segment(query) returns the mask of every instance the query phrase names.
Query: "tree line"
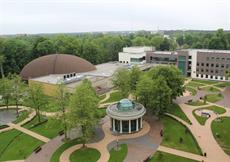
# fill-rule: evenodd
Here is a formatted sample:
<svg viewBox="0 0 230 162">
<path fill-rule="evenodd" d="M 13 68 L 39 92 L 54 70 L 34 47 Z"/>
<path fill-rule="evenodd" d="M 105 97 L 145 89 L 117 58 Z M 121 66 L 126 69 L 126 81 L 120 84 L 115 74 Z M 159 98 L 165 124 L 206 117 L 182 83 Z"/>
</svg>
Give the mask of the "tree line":
<svg viewBox="0 0 230 162">
<path fill-rule="evenodd" d="M 214 33 L 190 32 L 176 32 L 167 37 L 162 34 L 158 33 L 153 34 L 153 33 L 146 31 L 140 31 L 135 33 L 125 34 L 105 34 L 99 33 L 95 34 L 67 35 L 69 34 L 46 35 L 29 35 L 9 37 L 0 37 L 0 73 L 7 75 L 10 73 L 19 73 L 26 64 L 38 57 L 50 54 L 57 53 L 62 54 L 62 53 L 75 55 L 83 58 L 94 64 L 98 64 L 110 61 L 114 61 L 118 60 L 118 52 L 122 51 L 122 48 L 127 46 L 155 46 L 157 50 L 174 50 L 182 48 L 198 48 L 221 49 L 230 49 L 230 33 L 227 33 L 220 29 Z"/>
</svg>

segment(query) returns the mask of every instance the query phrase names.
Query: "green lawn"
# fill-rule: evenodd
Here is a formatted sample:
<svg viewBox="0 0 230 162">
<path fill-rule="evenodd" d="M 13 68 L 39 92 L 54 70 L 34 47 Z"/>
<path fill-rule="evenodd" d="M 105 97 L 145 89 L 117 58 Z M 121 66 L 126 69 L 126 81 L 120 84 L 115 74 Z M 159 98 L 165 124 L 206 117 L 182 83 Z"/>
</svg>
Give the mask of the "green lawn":
<svg viewBox="0 0 230 162">
<path fill-rule="evenodd" d="M 212 125 L 211 126 L 213 134 L 215 138 L 224 151 L 229 155 L 230 155 L 230 137 L 229 139 L 230 135 L 230 117 L 222 117 L 221 119 L 221 123 L 220 121 L 213 121 Z"/>
<path fill-rule="evenodd" d="M 191 81 L 186 85 L 188 86 L 196 88 L 203 86 L 205 85 L 203 84 L 202 84 L 192 81 Z"/>
<path fill-rule="evenodd" d="M 121 100 L 123 98 L 120 91 L 116 91 L 110 94 L 110 98 L 109 98 L 105 101 L 102 103 L 106 103 L 115 102 Z"/>
<path fill-rule="evenodd" d="M 81 149 L 74 151 L 70 156 L 70 162 L 96 162 L 100 157 L 100 152 L 98 150 L 91 148 L 81 148 Z"/>
<path fill-rule="evenodd" d="M 196 109 L 195 111 L 194 109 L 193 114 L 196 119 L 201 125 L 205 125 L 205 123 L 208 118 L 201 116 L 200 116 L 195 113 Z"/>
<path fill-rule="evenodd" d="M 200 89 L 203 90 L 207 92 L 220 92 L 220 90 L 216 88 L 212 87 L 204 87 Z"/>
<path fill-rule="evenodd" d="M 17 118 L 13 123 L 17 124 L 18 123 L 24 120 L 28 117 L 30 112 L 26 110 L 20 112 L 18 117 Z"/>
<path fill-rule="evenodd" d="M 199 106 L 206 105 L 203 101 L 197 100 L 198 101 L 193 101 L 186 104 L 193 106 Z"/>
<path fill-rule="evenodd" d="M 153 155 L 153 156 L 149 162 L 199 162 L 194 160 L 193 160 L 182 157 L 175 155 L 171 154 L 158 151 Z"/>
<path fill-rule="evenodd" d="M 223 82 L 221 83 L 214 86 L 216 86 L 222 88 L 226 87 L 230 87 L 230 82 Z"/>
<path fill-rule="evenodd" d="M 210 102 L 214 103 L 223 99 L 224 98 L 222 94 L 218 93 L 220 94 L 212 94 L 206 95 L 207 97 L 207 101 Z"/>
<path fill-rule="evenodd" d="M 36 147 L 43 144 L 43 142 L 36 139 L 30 136 L 20 132 L 16 130 L 11 130 L 0 134 L 0 142 L 1 140 L 0 148 L 0 161 L 13 160 L 25 159 L 26 158 L 33 152 Z"/>
<path fill-rule="evenodd" d="M 169 108 L 168 113 L 172 114 L 180 118 L 190 124 L 191 122 L 190 121 L 184 113 L 179 106 L 180 105 L 178 105 L 174 103 L 174 105 L 173 103 L 171 107 L 170 105 L 170 110 Z"/>
<path fill-rule="evenodd" d="M 58 135 L 58 132 L 62 130 L 62 126 L 60 122 L 60 120 L 53 118 L 48 118 L 48 121 L 38 125 L 34 127 L 34 125 L 38 123 L 38 120 L 36 116 L 35 118 L 26 124 L 22 126 L 24 127 L 44 136 L 50 138 L 52 138 Z M 45 118 L 41 119 L 44 120 L 44 119 Z"/>
<path fill-rule="evenodd" d="M 190 87 L 186 87 L 186 90 L 192 93 L 193 97 L 194 96 L 197 94 L 197 90 L 194 88 Z"/>
<path fill-rule="evenodd" d="M 168 147 L 193 153 L 197 154 L 201 154 L 201 151 L 195 139 L 188 129 L 182 124 L 179 122 L 170 117 L 166 116 L 165 115 L 162 119 L 162 120 L 164 127 L 164 136 L 161 145 Z"/>
<path fill-rule="evenodd" d="M 120 150 L 117 150 L 113 148 L 110 150 L 110 158 L 108 162 L 123 162 L 127 154 L 128 150 L 127 144 L 121 144 L 120 146 Z"/>
<path fill-rule="evenodd" d="M 207 84 L 210 85 L 214 84 L 219 83 L 218 81 L 206 80 L 201 80 L 193 79 L 192 81 L 203 84 Z"/>
</svg>

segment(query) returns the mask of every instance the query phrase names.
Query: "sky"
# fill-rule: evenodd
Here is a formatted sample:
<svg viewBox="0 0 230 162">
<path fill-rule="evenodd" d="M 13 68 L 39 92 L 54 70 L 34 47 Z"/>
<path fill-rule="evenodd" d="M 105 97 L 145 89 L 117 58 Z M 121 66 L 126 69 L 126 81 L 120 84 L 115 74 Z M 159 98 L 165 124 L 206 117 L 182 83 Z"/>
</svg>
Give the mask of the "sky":
<svg viewBox="0 0 230 162">
<path fill-rule="evenodd" d="M 153 31 L 160 30 L 169 30 L 180 29 L 187 30 L 191 29 L 202 30 L 215 30 L 219 28 L 230 30 L 230 0 L 0 0 L 0 34 L 18 34 L 57 33 L 82 32 L 105 31 L 120 31 L 149 30 Z"/>
</svg>

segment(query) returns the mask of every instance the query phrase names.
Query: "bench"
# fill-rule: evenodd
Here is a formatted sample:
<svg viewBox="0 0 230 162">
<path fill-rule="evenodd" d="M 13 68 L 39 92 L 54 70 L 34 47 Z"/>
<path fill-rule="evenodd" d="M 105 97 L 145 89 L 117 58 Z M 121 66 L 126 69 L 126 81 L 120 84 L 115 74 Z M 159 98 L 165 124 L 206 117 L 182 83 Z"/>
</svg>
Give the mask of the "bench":
<svg viewBox="0 0 230 162">
<path fill-rule="evenodd" d="M 41 151 L 42 147 L 41 149 L 41 146 L 39 146 L 35 148 L 34 151 L 35 153 L 39 153 L 37 152 Z"/>
</svg>

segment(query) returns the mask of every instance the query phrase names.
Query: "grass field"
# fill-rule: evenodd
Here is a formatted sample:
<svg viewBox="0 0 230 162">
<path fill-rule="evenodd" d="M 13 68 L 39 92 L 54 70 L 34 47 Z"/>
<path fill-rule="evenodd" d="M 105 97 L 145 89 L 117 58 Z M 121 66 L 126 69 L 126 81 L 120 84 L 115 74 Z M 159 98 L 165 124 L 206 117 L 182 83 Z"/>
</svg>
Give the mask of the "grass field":
<svg viewBox="0 0 230 162">
<path fill-rule="evenodd" d="M 149 162 L 199 162 L 197 161 L 193 160 L 178 156 L 171 154 L 158 151 L 153 155 L 153 156 Z"/>
<path fill-rule="evenodd" d="M 200 89 L 203 90 L 207 92 L 220 92 L 220 90 L 214 87 L 204 87 Z"/>
<path fill-rule="evenodd" d="M 207 84 L 210 85 L 220 83 L 218 81 L 206 80 L 201 80 L 193 79 L 192 81 L 203 84 Z"/>
<path fill-rule="evenodd" d="M 50 162 L 59 162 L 59 159 L 61 155 L 64 151 L 72 146 L 76 145 L 80 143 L 81 143 L 81 139 L 73 139 L 75 140 L 68 141 L 59 147 L 53 154 L 51 158 Z"/>
<path fill-rule="evenodd" d="M 121 100 L 123 98 L 120 91 L 116 91 L 110 94 L 110 98 L 109 98 L 105 101 L 102 103 L 106 103 L 115 102 Z"/>
<path fill-rule="evenodd" d="M 0 134 L 0 142 L 1 140 L 0 147 L 0 161 L 14 160 L 18 160 L 27 158 L 34 150 L 38 146 L 43 144 L 43 142 L 36 139 L 30 136 L 20 132 L 16 130 L 11 130 Z"/>
<path fill-rule="evenodd" d="M 113 148 L 110 150 L 110 158 L 108 162 L 123 162 L 127 154 L 128 150 L 127 144 L 121 144 L 120 146 L 120 150 L 118 150 L 118 151 Z"/>
<path fill-rule="evenodd" d="M 214 86 L 216 86 L 222 88 L 226 87 L 230 87 L 230 82 L 223 82 L 221 83 Z"/>
<path fill-rule="evenodd" d="M 203 86 L 205 85 L 203 84 L 202 84 L 192 81 L 191 81 L 186 85 L 188 86 L 196 88 Z"/>
<path fill-rule="evenodd" d="M 184 113 L 179 106 L 180 105 L 178 105 L 174 103 L 173 103 L 169 110 L 168 109 L 168 113 L 172 114 L 180 118 L 190 124 L 191 122 L 190 121 Z"/>
<path fill-rule="evenodd" d="M 189 87 L 187 85 L 186 90 L 190 92 L 191 92 L 194 97 L 197 93 L 197 90 L 195 88 Z"/>
<path fill-rule="evenodd" d="M 223 99 L 223 95 L 219 93 L 220 94 L 212 94 L 206 95 L 207 97 L 207 101 L 210 102 L 214 103 Z"/>
<path fill-rule="evenodd" d="M 42 135 L 48 138 L 52 138 L 58 135 L 58 132 L 62 130 L 62 126 L 59 120 L 58 120 L 54 118 L 48 118 L 48 121 L 38 125 L 34 127 L 34 125 L 38 123 L 38 120 L 36 116 L 35 118 L 26 124 L 22 126 L 24 127 L 31 130 L 32 131 Z M 43 119 L 44 121 L 44 118 Z"/>
<path fill-rule="evenodd" d="M 196 141 L 188 129 L 183 125 L 179 122 L 169 117 L 165 116 L 162 119 L 162 120 L 164 127 L 164 136 L 161 145 L 176 149 L 185 151 L 197 154 L 201 154 L 201 151 Z"/>
<path fill-rule="evenodd" d="M 221 119 L 221 123 L 220 121 L 213 121 L 212 125 L 211 126 L 213 134 L 215 138 L 224 151 L 229 155 L 230 155 L 230 137 L 229 139 L 230 135 L 230 117 L 222 117 Z"/>
<path fill-rule="evenodd" d="M 100 157 L 100 152 L 98 150 L 91 148 L 81 148 L 81 149 L 74 151 L 70 156 L 70 162 L 96 162 Z"/>
<path fill-rule="evenodd" d="M 207 105 L 202 101 L 197 100 L 199 101 L 194 101 L 187 103 L 189 105 L 194 106 L 198 106 Z"/>
</svg>

